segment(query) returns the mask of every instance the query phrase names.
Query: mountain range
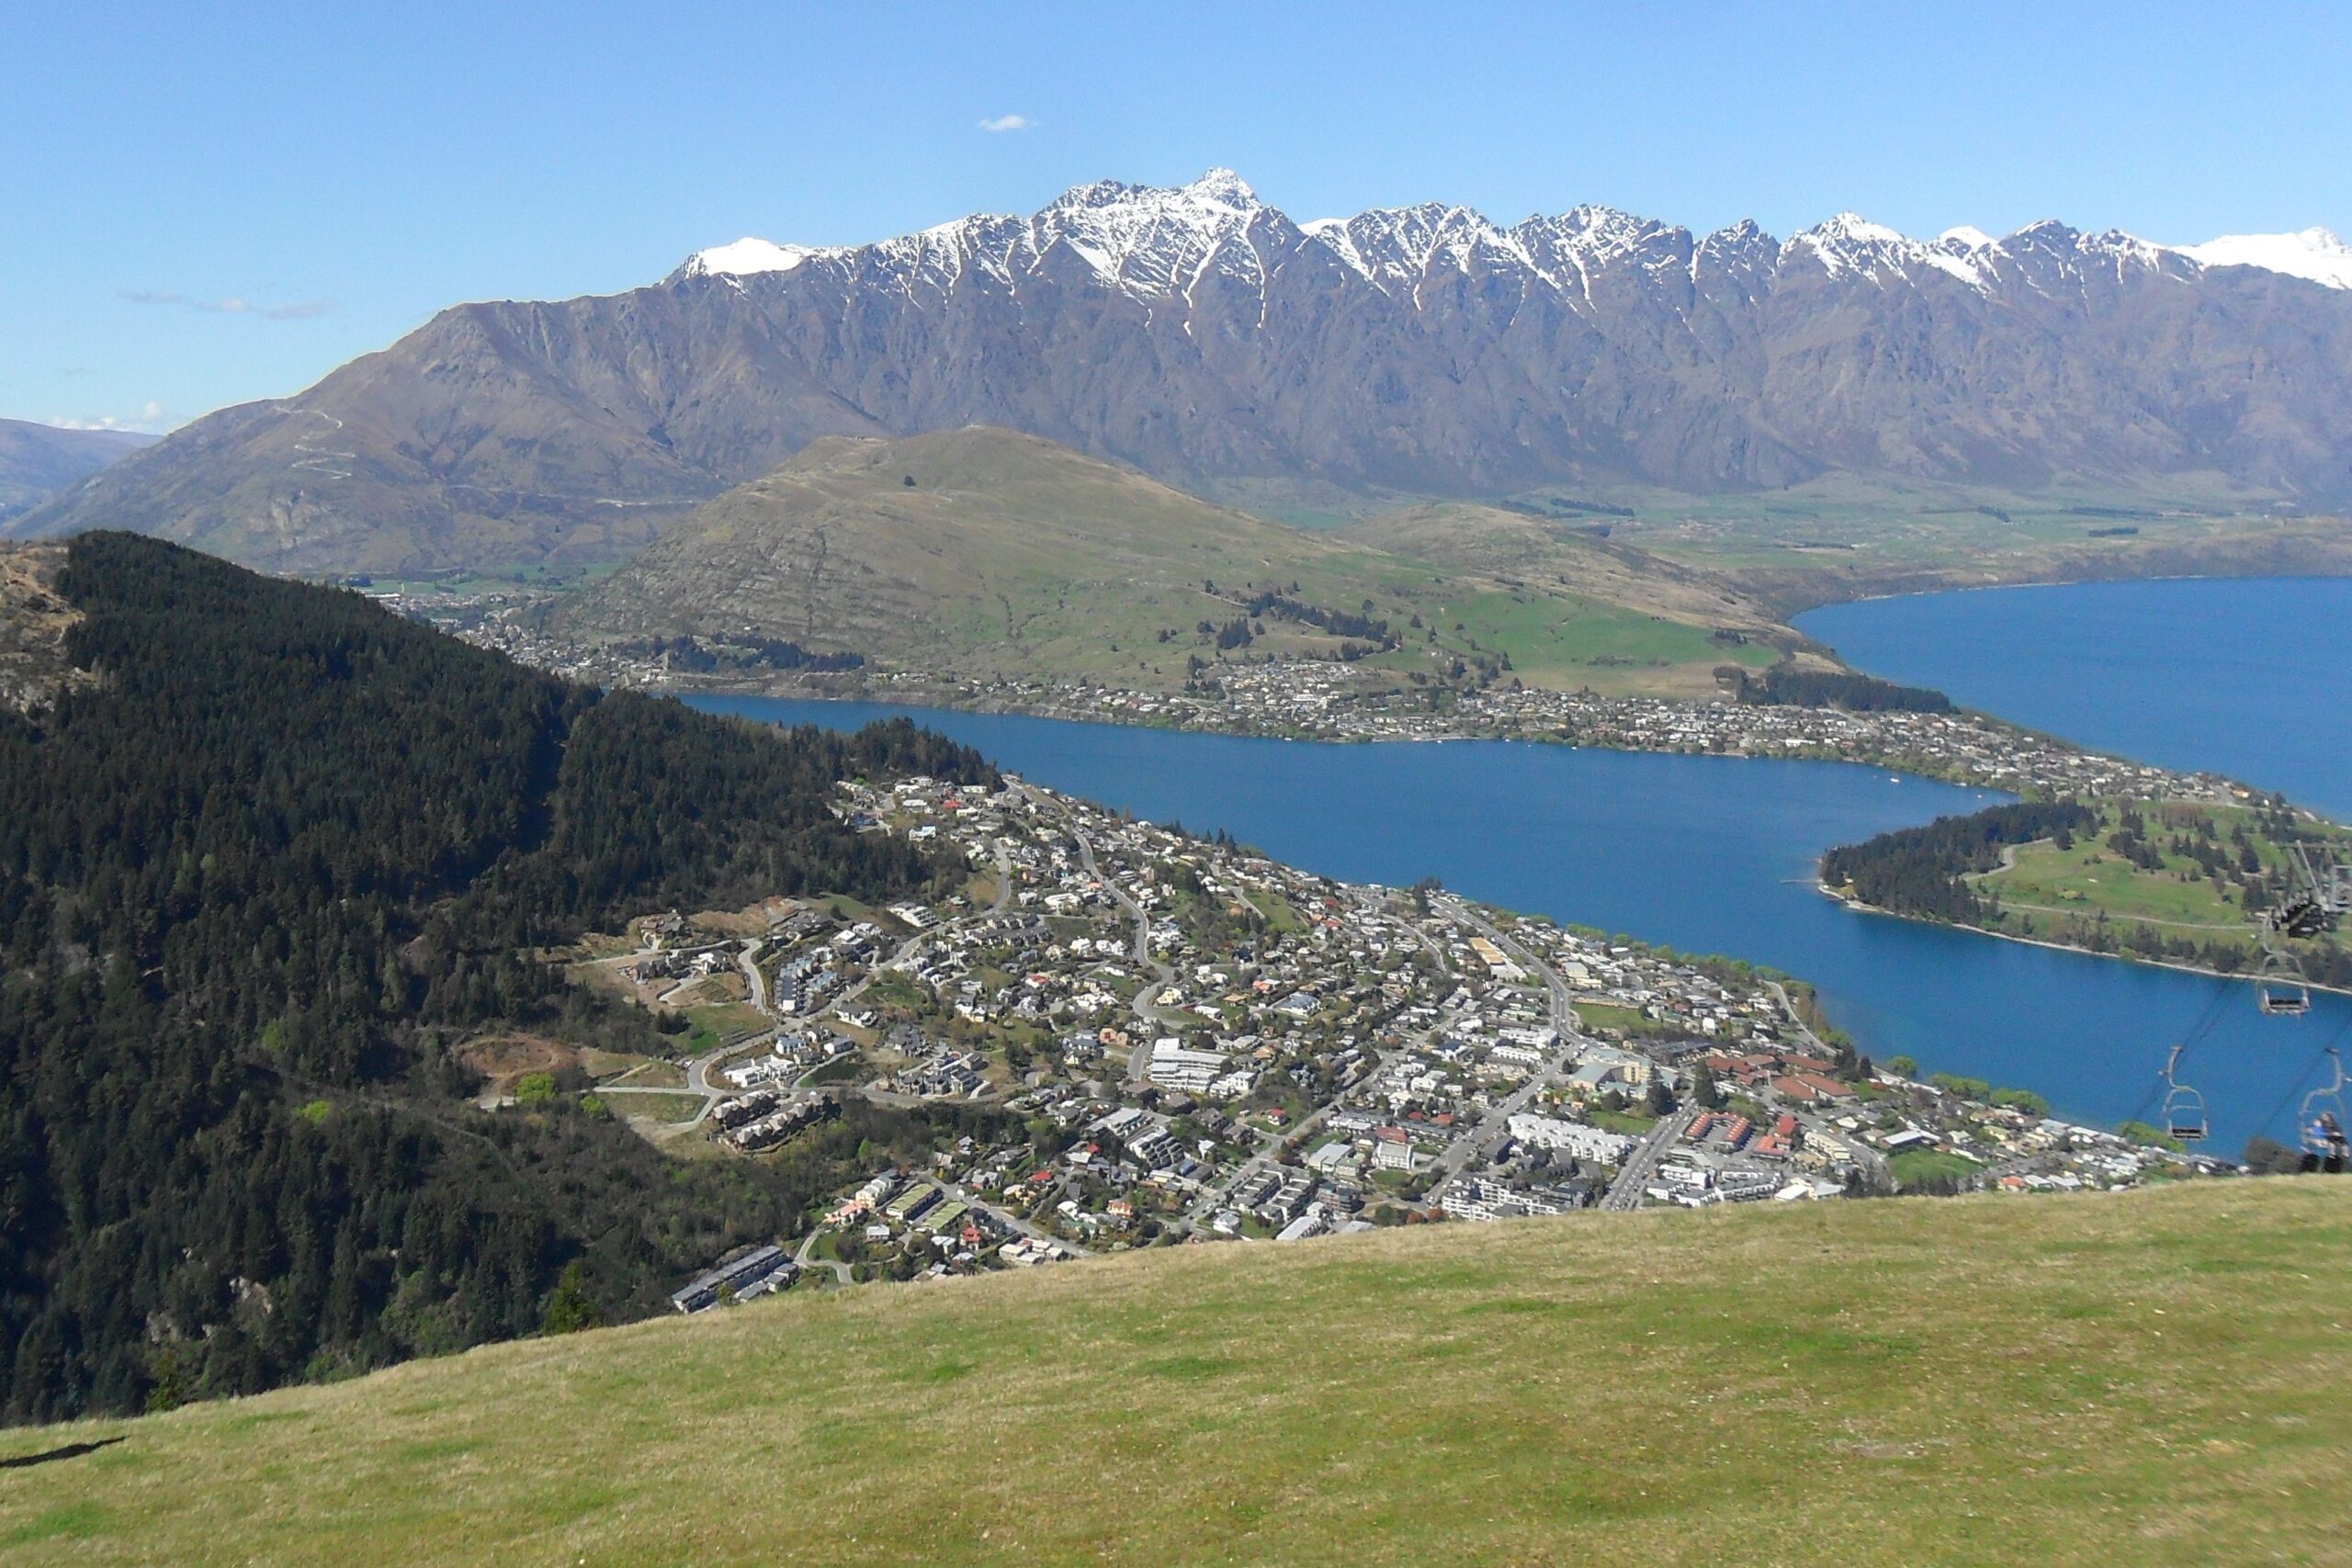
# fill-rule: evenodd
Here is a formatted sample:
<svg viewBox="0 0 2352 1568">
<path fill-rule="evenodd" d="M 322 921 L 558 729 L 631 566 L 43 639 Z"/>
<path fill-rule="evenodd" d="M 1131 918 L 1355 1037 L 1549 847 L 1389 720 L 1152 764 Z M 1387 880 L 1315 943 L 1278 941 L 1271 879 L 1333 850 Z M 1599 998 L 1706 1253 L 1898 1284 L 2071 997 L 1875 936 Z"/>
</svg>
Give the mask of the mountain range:
<svg viewBox="0 0 2352 1568">
<path fill-rule="evenodd" d="M 811 248 L 749 239 L 696 254 L 659 283 L 608 297 L 464 304 L 291 398 L 221 410 L 17 521 L 19 535 L 127 526 L 282 570 L 402 570 L 626 555 L 673 517 L 826 436 L 892 437 L 981 423 L 1035 434 L 1210 497 L 1494 498 L 1557 484 L 1652 483 L 1701 493 L 1779 488 L 1837 472 L 2017 486 L 2075 481 L 2126 487 L 2191 476 L 2250 495 L 2322 510 L 2352 500 L 2352 252 L 2321 230 L 2180 247 L 2041 221 L 1999 239 L 1964 228 L 1922 242 L 1847 213 L 1781 241 L 1747 221 L 1708 234 L 1590 205 L 1504 227 L 1466 208 L 1431 204 L 1296 222 L 1222 169 L 1178 188 L 1102 182 L 1072 189 L 1031 217 L 978 215 L 872 245 Z"/>
<path fill-rule="evenodd" d="M 122 431 L 74 429 L 18 420 L 0 419 L 0 525 L 68 486 L 155 439 L 153 435 Z"/>
</svg>

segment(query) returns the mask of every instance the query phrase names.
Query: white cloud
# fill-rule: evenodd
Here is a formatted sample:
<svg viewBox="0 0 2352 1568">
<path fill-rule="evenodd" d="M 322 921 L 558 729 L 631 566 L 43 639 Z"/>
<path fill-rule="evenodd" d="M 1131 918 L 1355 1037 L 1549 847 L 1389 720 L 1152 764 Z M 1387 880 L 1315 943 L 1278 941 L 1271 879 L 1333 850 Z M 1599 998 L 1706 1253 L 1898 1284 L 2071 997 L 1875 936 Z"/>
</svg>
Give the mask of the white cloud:
<svg viewBox="0 0 2352 1568">
<path fill-rule="evenodd" d="M 261 305 L 239 297 L 208 299 L 175 291 L 140 290 L 123 290 L 119 298 L 134 304 L 180 307 L 208 313 L 247 315 L 272 321 L 305 320 L 323 315 L 336 309 L 335 300 L 322 299 L 279 305 Z"/>
<path fill-rule="evenodd" d="M 171 423 L 167 411 L 157 401 L 150 400 L 135 414 L 130 416 L 104 415 L 90 419 L 57 418 L 48 422 L 57 428 L 82 431 L 107 431 L 150 434 L 165 430 Z"/>
<path fill-rule="evenodd" d="M 1023 130 L 1033 128 L 1033 122 L 1024 116 L 1018 114 L 1009 114 L 1001 116 L 983 118 L 978 122 L 978 128 L 989 134 Z"/>
</svg>

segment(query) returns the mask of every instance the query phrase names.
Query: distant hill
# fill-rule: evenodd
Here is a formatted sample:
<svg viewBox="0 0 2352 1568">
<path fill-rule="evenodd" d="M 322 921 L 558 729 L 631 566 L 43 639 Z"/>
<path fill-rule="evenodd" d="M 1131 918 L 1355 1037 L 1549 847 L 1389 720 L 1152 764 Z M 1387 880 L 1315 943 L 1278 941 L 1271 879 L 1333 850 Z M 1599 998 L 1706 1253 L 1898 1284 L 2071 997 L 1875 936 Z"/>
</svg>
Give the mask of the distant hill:
<svg viewBox="0 0 2352 1568">
<path fill-rule="evenodd" d="M 79 430 L 0 418 L 0 527 L 51 496 L 137 449 L 153 443 L 158 437 L 138 433 L 100 430 Z"/>
<path fill-rule="evenodd" d="M 1385 640 L 1399 644 L 1386 662 L 1420 671 L 1507 646 L 1531 678 L 1592 672 L 1550 652 L 1530 627 L 1668 616 L 1702 660 L 1715 628 L 1793 641 L 1795 636 L 1709 575 L 1618 547 L 1563 541 L 1539 581 L 1516 581 L 1459 553 L 1412 561 L 1365 541 L 1410 545 L 1427 531 L 1413 518 L 1349 537 L 1293 528 L 1206 503 L 1150 479 L 1031 435 L 976 426 L 893 441 L 830 438 L 680 520 L 628 565 L 559 606 L 552 624 L 569 638 L 610 643 L 679 636 L 783 639 L 810 654 L 854 655 L 879 668 L 1025 677 L 1089 675 L 1141 688 L 1182 683 L 1192 658 L 1217 659 L 1219 632 L 1238 619 L 1252 628 L 1248 653 L 1363 654 Z"/>
<path fill-rule="evenodd" d="M 0 1529 L 13 1562 L 387 1562 L 1305 1563 L 1869 1564 L 2330 1562 L 2343 1561 L 2352 1235 L 2340 1179 L 2204 1181 L 2118 1195 L 1864 1201 L 1441 1225 L 1296 1243 L 1187 1247 L 981 1279 L 792 1294 L 708 1315 L 496 1347 L 371 1377 L 145 1418 L 0 1435 L 0 1454 L 62 1456 L 4 1473 Z"/>
<path fill-rule="evenodd" d="M 2000 239 L 1965 230 L 1918 241 L 1847 213 L 1781 240 L 1746 221 L 1709 234 L 1590 205 L 1502 226 L 1468 209 L 1435 203 L 1297 222 L 1225 170 L 1174 189 L 1104 181 L 1072 189 L 1033 216 L 977 215 L 871 245 L 812 248 L 751 240 L 697 254 L 662 282 L 610 297 L 463 304 L 295 396 L 218 412 L 21 521 L 28 533 L 128 526 L 285 571 L 402 570 L 626 556 L 672 518 L 826 436 L 896 437 L 982 423 L 1028 432 L 1227 502 L 1306 498 L 1361 512 L 1381 498 L 1494 499 L 1549 485 L 1651 484 L 1687 493 L 1767 491 L 1840 473 L 2019 488 L 2071 483 L 2119 493 L 2178 481 L 2320 511 L 2352 502 L 2352 261 L 2322 231 L 2181 247 L 2041 221 Z"/>
<path fill-rule="evenodd" d="M 1433 503 L 1384 512 L 1335 532 L 1338 538 L 1448 569 L 1523 586 L 1577 593 L 1690 622 L 1761 632 L 1774 626 L 1771 616 L 1722 574 L 1685 565 L 1608 538 L 1610 518 L 1574 514 L 1555 517 L 1476 503 Z"/>
<path fill-rule="evenodd" d="M 851 738 L 753 729 L 640 695 L 579 689 L 397 617 L 356 594 L 268 579 L 155 540 L 100 531 L 0 565 L 0 649 L 34 698 L 0 706 L 0 1417 L 18 1421 L 140 1409 L 146 1401 L 241 1393 L 537 1330 L 559 1285 L 607 1322 L 663 1309 L 674 1277 L 796 1224 L 801 1204 L 849 1176 L 861 1141 L 890 1145 L 899 1112 L 849 1115 L 799 1174 L 670 1158 L 571 1096 L 508 1115 L 476 1112 L 464 1047 L 481 1035 L 519 1032 L 560 1045 L 666 1055 L 645 1012 L 598 1001 L 534 953 L 652 909 L 737 907 L 775 894 L 824 889 L 879 899 L 927 888 L 949 868 L 906 841 L 854 833 L 828 809 L 835 780 L 862 773 L 989 777 L 977 755 L 900 723 Z"/>
</svg>

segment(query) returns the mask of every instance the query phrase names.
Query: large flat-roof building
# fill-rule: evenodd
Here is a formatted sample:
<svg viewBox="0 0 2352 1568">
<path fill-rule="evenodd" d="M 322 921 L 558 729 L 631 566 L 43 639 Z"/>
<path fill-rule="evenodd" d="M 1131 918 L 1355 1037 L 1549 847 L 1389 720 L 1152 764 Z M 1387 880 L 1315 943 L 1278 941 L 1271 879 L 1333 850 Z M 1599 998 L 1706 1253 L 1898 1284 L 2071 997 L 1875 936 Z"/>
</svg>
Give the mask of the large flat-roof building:
<svg viewBox="0 0 2352 1568">
<path fill-rule="evenodd" d="M 694 1314 L 718 1304 L 723 1292 L 730 1292 L 736 1300 L 747 1299 L 789 1284 L 799 1269 L 781 1247 L 764 1246 L 700 1276 L 672 1294 L 673 1306 L 681 1313 Z"/>
</svg>

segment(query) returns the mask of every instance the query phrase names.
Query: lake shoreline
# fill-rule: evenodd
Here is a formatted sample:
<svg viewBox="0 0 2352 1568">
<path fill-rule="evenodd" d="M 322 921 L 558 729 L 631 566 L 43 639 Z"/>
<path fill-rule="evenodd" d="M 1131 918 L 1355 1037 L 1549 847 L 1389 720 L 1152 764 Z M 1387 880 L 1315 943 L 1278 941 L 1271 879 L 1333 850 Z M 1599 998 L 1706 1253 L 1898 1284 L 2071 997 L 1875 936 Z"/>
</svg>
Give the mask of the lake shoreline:
<svg viewBox="0 0 2352 1568">
<path fill-rule="evenodd" d="M 926 689 L 913 698 L 841 694 L 802 687 L 744 689 L 682 682 L 658 689 L 665 695 L 748 697 L 774 700 L 876 705 L 1182 734 L 1340 746 L 1430 745 L 1466 742 L 1515 743 L 1624 754 L 1723 759 L 1726 761 L 1824 762 L 1903 775 L 1906 779 L 2018 796 L 1964 775 L 1939 775 L 1892 761 L 1831 755 L 1772 754 L 1597 743 L 1542 735 L 1479 733 L 1458 729 L 1389 736 L 1331 736 L 1303 732 L 1278 733 L 1257 728 L 1159 723 L 1149 717 L 1064 709 L 1005 699 L 960 699 L 954 694 Z M 2255 977 L 2179 961 L 2092 949 L 2075 944 L 1889 910 L 1838 893 L 1815 876 L 1814 888 L 1857 912 L 1986 936 L 2043 949 L 2253 985 Z M 2073 746 L 2062 737 L 2042 735 L 1988 712 L 1983 718 L 2024 736 Z M 1992 592 L 2020 588 L 2071 588 L 2075 583 L 2012 583 L 1944 592 Z M 2311 984 L 2309 989 L 2352 997 L 2352 989 Z M 2015 853 L 2005 849 L 2005 863 Z"/>
<path fill-rule="evenodd" d="M 2123 953 L 2105 953 L 2079 945 L 1889 909 L 1838 892 L 1815 877 L 1813 886 L 1821 895 L 1854 912 L 1939 929 L 1959 931 L 2047 950 L 2172 971 L 2251 986 L 2260 983 L 2260 975 L 2245 972 L 2229 972 L 2172 959 L 2158 959 Z M 2352 998 L 2352 987 L 2335 987 L 2299 979 L 2295 982 L 2309 990 Z"/>
<path fill-rule="evenodd" d="M 2106 753 L 2145 758 L 2167 771 L 2216 773 L 2248 782 L 2267 795 L 2282 795 L 2337 822 L 2352 821 L 2352 683 L 2329 650 L 2352 623 L 2352 582 L 2314 573 L 2266 578 L 2174 577 L 2047 587 L 2032 593 L 1979 589 L 1848 603 L 1804 614 L 1801 630 L 1836 648 L 1843 660 L 1881 679 L 1942 689 L 1956 702 Z"/>
<path fill-rule="evenodd" d="M 1115 705 L 1063 704 L 1009 696 L 970 694 L 961 684 L 877 692 L 861 681 L 853 687 L 793 682 L 733 683 L 689 680 L 665 682 L 644 688 L 656 695 L 864 705 L 1028 718 L 1182 734 L 1348 746 L 1493 741 L 1632 754 L 1722 758 L 1735 761 L 1835 762 L 1900 775 L 1904 778 L 2023 798 L 2034 793 L 2066 793 L 2047 784 L 2006 782 L 1956 767 L 1939 771 L 1907 754 L 1887 751 L 1850 754 L 1825 745 L 1772 749 L 1652 745 L 1607 734 L 1564 735 L 1537 726 L 1490 719 L 1477 726 L 1442 726 L 1380 733 L 1333 732 L 1249 722 L 1204 722 L 1124 711 Z M 2228 804 L 2222 792 L 2247 787 L 2216 774 L 2182 773 L 2110 751 L 2094 751 L 2055 734 L 2030 728 L 1990 711 L 1956 706 L 1951 716 L 1980 724 L 2017 741 L 2025 756 L 2036 746 L 2165 777 L 2171 789 L 2104 792 L 2152 803 L 2171 800 Z M 1644 697 L 1699 713 L 1741 708 L 1739 704 Z M 1871 716 L 1837 708 L 1785 708 L 1759 705 L 1753 712 L 1835 713 L 1849 718 Z M 1166 700 L 1166 693 L 1109 691 L 1107 694 L 1135 701 Z"/>
<path fill-rule="evenodd" d="M 2073 964 L 2056 953 L 2113 957 L 2029 940 L 1994 948 L 1918 919 L 1860 920 L 1816 896 L 1819 858 L 1834 846 L 1983 808 L 2009 795 L 1857 766 L 1824 767 L 1816 760 L 1582 745 L 1302 745 L 1156 726 L 886 704 L 692 692 L 695 706 L 775 724 L 848 729 L 903 716 L 980 750 L 1021 775 L 1152 821 L 1224 831 L 1286 863 L 1342 882 L 1407 886 L 1428 875 L 1472 900 L 1686 953 L 1727 954 L 1805 979 L 1858 1049 L 1882 1060 L 1906 1055 L 1933 1070 L 2034 1089 L 2062 1119 L 2103 1127 L 2129 1115 L 2148 1070 L 2144 1043 L 2177 1032 L 2211 1002 L 2210 976 L 2162 964 Z M 2229 1008 L 2215 1045 L 2230 1066 L 2209 1069 L 2218 1147 L 2266 1130 L 2256 1119 L 2304 1066 L 2293 1032 L 2256 1023 L 2252 1008 Z M 2344 997 L 2318 997 L 2313 1010 L 2331 1031 L 2343 1019 Z"/>
</svg>

